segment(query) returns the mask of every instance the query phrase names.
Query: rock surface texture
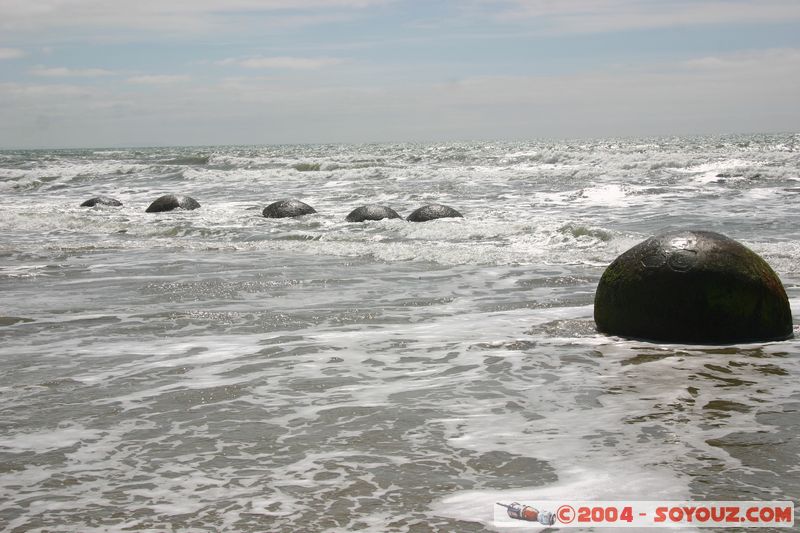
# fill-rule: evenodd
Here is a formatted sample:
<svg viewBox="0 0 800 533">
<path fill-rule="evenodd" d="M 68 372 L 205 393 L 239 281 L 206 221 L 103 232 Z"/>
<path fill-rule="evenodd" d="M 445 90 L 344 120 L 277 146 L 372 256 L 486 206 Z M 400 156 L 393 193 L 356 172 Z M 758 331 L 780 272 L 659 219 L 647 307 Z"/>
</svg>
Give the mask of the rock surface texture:
<svg viewBox="0 0 800 533">
<path fill-rule="evenodd" d="M 157 198 L 146 210 L 146 212 L 150 213 L 170 211 L 179 208 L 187 210 L 193 210 L 199 208 L 200 204 L 193 198 L 186 196 L 178 196 L 170 194 Z"/>
<path fill-rule="evenodd" d="M 312 207 L 298 200 L 290 199 L 275 202 L 267 206 L 262 213 L 264 217 L 271 218 L 279 218 L 296 217 L 314 213 L 317 211 Z"/>
<path fill-rule="evenodd" d="M 792 336 L 792 316 L 787 296 L 779 277 L 760 256 L 736 241 L 717 233 L 705 231 L 677 231 L 652 237 L 628 250 L 609 265 L 602 276 L 595 295 L 594 316 L 598 330 L 608 334 L 666 342 L 718 344 L 785 339 Z"/>
<path fill-rule="evenodd" d="M 439 204 L 429 204 L 415 210 L 407 218 L 408 221 L 417 222 L 423 222 L 440 218 L 459 217 L 463 217 L 463 215 L 451 207 Z"/>
<path fill-rule="evenodd" d="M 397 212 L 389 207 L 373 204 L 358 207 L 346 216 L 346 222 L 361 222 L 369 220 L 374 221 L 385 219 L 397 219 L 401 218 Z"/>
<path fill-rule="evenodd" d="M 107 206 L 118 207 L 124 205 L 120 201 L 114 198 L 106 196 L 98 196 L 87 200 L 80 204 L 81 207 L 93 207 L 98 205 L 103 206 Z"/>
</svg>

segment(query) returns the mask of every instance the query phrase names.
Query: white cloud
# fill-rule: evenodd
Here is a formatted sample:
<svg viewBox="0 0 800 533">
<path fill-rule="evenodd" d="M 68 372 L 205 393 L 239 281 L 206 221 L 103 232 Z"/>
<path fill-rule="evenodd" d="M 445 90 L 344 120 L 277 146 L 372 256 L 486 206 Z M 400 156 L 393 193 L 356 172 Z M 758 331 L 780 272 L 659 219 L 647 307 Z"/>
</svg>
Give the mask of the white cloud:
<svg viewBox="0 0 800 533">
<path fill-rule="evenodd" d="M 63 84 L 31 84 L 9 83 L 0 83 L 0 94 L 9 100 L 5 101 L 10 105 L 14 102 L 9 102 L 11 98 L 25 99 L 27 103 L 43 102 L 55 98 L 83 97 L 92 93 L 92 89 L 82 86 Z"/>
<path fill-rule="evenodd" d="M 172 34 L 211 28 L 221 19 L 232 16 L 250 16 L 254 14 L 283 12 L 292 14 L 306 12 L 311 24 L 318 20 L 320 10 L 348 10 L 365 8 L 373 5 L 385 3 L 390 0 L 165 0 L 139 0 L 125 4 L 124 9 L 116 2 L 105 0 L 63 0 L 57 1 L 33 0 L 0 0 L 0 13 L 4 14 L 0 22 L 0 29 L 9 32 L 43 31 L 52 28 L 102 28 L 169 29 Z M 293 14 L 291 19 L 298 23 L 301 18 Z"/>
<path fill-rule="evenodd" d="M 480 5 L 489 8 L 496 18 L 508 22 L 527 24 L 534 22 L 544 31 L 569 33 L 598 32 L 680 26 L 746 23 L 770 23 L 800 20 L 800 3 L 796 0 L 654 0 L 574 0 L 557 2 L 550 0 L 480 0 Z"/>
<path fill-rule="evenodd" d="M 26 55 L 25 52 L 19 49 L 11 48 L 0 48 L 0 60 L 9 59 L 13 59 L 22 57 Z"/>
<path fill-rule="evenodd" d="M 231 78 L 216 84 L 129 86 L 113 89 L 103 86 L 0 84 L 0 122 L 17 124 L 13 129 L 0 130 L 0 146 L 166 144 L 208 144 L 383 141 L 480 138 L 581 137 L 594 136 L 746 132 L 796 130 L 800 117 L 796 94 L 800 94 L 800 48 L 699 57 L 695 60 L 562 75 L 473 77 L 450 83 L 381 83 L 378 78 L 360 85 L 322 78 L 314 85 L 288 76 Z M 44 115 L 50 120 L 46 137 L 36 129 L 36 117 Z"/>
<path fill-rule="evenodd" d="M 112 75 L 115 73 L 109 70 L 96 68 L 74 69 L 63 67 L 49 67 L 37 66 L 30 70 L 31 75 L 46 77 L 99 77 Z"/>
<path fill-rule="evenodd" d="M 227 108 L 230 118 L 239 112 L 237 134 L 260 135 L 256 122 L 280 124 L 280 137 L 264 139 L 255 136 L 250 142 L 366 141 L 471 138 L 580 137 L 591 136 L 774 131 L 796 129 L 800 114 L 795 95 L 800 93 L 800 50 L 788 49 L 717 56 L 715 63 L 704 66 L 702 61 L 649 64 L 606 71 L 588 72 L 566 75 L 472 77 L 453 83 L 345 86 L 303 85 L 267 79 L 231 79 L 223 85 L 208 88 L 203 109 L 213 109 L 218 98 L 237 102 Z M 724 70 L 717 67 L 717 61 L 728 65 Z M 314 131 L 302 130 L 313 123 Z"/>
<path fill-rule="evenodd" d="M 284 57 L 271 57 L 231 58 L 217 62 L 218 65 L 236 65 L 250 69 L 280 69 L 303 70 L 310 70 L 317 69 L 342 63 L 344 60 L 337 58 L 318 58 Z"/>
<path fill-rule="evenodd" d="M 790 69 L 800 73 L 800 49 L 768 49 L 757 51 L 749 51 L 717 56 L 707 56 L 684 61 L 683 66 L 696 71 L 745 70 L 761 70 L 767 67 L 774 69 Z"/>
<path fill-rule="evenodd" d="M 185 82 L 190 80 L 190 77 L 186 75 L 139 75 L 131 77 L 126 80 L 128 83 L 146 85 L 170 85 Z"/>
</svg>

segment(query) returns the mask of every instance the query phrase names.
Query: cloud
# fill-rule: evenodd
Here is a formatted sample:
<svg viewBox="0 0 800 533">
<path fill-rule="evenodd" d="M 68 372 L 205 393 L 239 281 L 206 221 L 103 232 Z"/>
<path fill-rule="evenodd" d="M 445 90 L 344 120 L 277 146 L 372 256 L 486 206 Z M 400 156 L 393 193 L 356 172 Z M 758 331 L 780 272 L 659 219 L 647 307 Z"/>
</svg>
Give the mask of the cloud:
<svg viewBox="0 0 800 533">
<path fill-rule="evenodd" d="M 139 0 L 125 4 L 125 9 L 120 9 L 118 3 L 101 0 L 37 1 L 25 0 L 0 0 L 0 13 L 4 14 L 0 22 L 0 29 L 9 32 L 34 32 L 57 28 L 97 28 L 102 30 L 124 28 L 159 30 L 169 30 L 171 34 L 207 30 L 230 21 L 231 17 L 239 17 L 243 20 L 261 14 L 287 13 L 295 23 L 302 21 L 298 13 L 308 15 L 310 23 L 320 20 L 319 11 L 354 10 L 385 3 L 391 0 L 170 0 Z"/>
<path fill-rule="evenodd" d="M 237 103 L 226 108 L 229 120 L 238 122 L 237 134 L 249 131 L 256 137 L 249 142 L 280 142 L 339 141 L 343 142 L 483 138 L 578 137 L 598 136 L 777 131 L 794 129 L 800 118 L 800 109 L 794 103 L 800 91 L 800 49 L 785 49 L 722 55 L 685 62 L 644 63 L 638 66 L 565 74 L 529 76 L 476 76 L 449 83 L 424 83 L 344 85 L 313 85 L 254 78 L 230 79 L 223 85 L 208 88 L 202 110 L 215 109 L 218 98 Z M 282 137 L 262 138 L 254 123 L 279 124 Z"/>
<path fill-rule="evenodd" d="M 86 96 L 92 94 L 92 89 L 82 86 L 63 84 L 31 84 L 9 83 L 0 83 L 0 96 L 4 97 L 6 105 L 12 105 L 16 104 L 11 98 L 24 99 L 28 103 L 39 103 L 53 99 L 60 99 L 57 103 L 63 103 L 63 99 L 76 97 L 81 98 Z"/>
<path fill-rule="evenodd" d="M 479 0 L 479 7 L 484 10 L 488 9 L 496 19 L 510 23 L 529 24 L 534 21 L 540 30 L 559 33 L 585 33 L 681 26 L 747 23 L 774 23 L 800 20 L 800 3 L 795 0 L 761 0 L 757 2 L 748 0 L 578 0 L 556 2 L 549 0 Z"/>
<path fill-rule="evenodd" d="M 114 88 L 103 86 L 0 84 L 0 121 L 20 126 L 0 131 L 0 146 L 171 144 L 217 144 L 378 141 L 560 137 L 783 131 L 796 130 L 800 115 L 795 96 L 800 93 L 800 49 L 778 49 L 699 57 L 690 61 L 677 61 L 567 74 L 464 77 L 452 83 L 385 83 L 377 77 L 360 83 L 321 79 L 313 84 L 288 76 L 231 78 L 215 83 Z M 35 116 L 44 114 L 51 120 L 47 138 L 18 132 L 35 132 Z"/>
<path fill-rule="evenodd" d="M 109 70 L 96 68 L 74 69 L 63 67 L 49 67 L 37 66 L 30 70 L 31 75 L 46 77 L 98 77 L 107 76 L 115 74 L 114 72 Z"/>
<path fill-rule="evenodd" d="M 241 58 L 230 58 L 217 62 L 218 65 L 235 65 L 250 69 L 279 69 L 302 70 L 313 70 L 342 63 L 344 60 L 337 58 L 317 58 L 287 57 L 263 57 Z"/>
<path fill-rule="evenodd" d="M 800 49 L 768 49 L 757 51 L 746 51 L 733 54 L 700 57 L 685 61 L 682 65 L 689 69 L 696 71 L 708 71 L 760 70 L 767 66 L 773 69 L 788 69 L 800 72 Z"/>
<path fill-rule="evenodd" d="M 25 52 L 19 49 L 11 48 L 0 48 L 0 60 L 9 59 L 14 59 L 22 57 L 26 55 Z"/>
<path fill-rule="evenodd" d="M 136 76 L 130 77 L 125 81 L 132 84 L 151 85 L 170 85 L 185 82 L 190 80 L 190 77 L 186 75 L 140 75 Z"/>
</svg>

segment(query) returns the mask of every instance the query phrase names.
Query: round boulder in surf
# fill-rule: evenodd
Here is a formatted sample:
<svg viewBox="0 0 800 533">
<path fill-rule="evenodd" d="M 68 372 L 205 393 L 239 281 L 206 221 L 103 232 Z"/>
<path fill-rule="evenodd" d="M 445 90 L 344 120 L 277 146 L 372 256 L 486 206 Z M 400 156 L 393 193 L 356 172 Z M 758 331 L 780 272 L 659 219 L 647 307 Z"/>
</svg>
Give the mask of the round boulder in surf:
<svg viewBox="0 0 800 533">
<path fill-rule="evenodd" d="M 463 215 L 454 209 L 450 207 L 440 204 L 428 204 L 413 211 L 407 218 L 408 221 L 417 222 L 423 222 L 441 218 L 462 217 L 463 219 Z"/>
<path fill-rule="evenodd" d="M 595 295 L 594 316 L 598 330 L 607 334 L 665 342 L 714 344 L 778 340 L 792 337 L 792 315 L 786 293 L 778 276 L 762 258 L 739 242 L 717 233 L 705 231 L 676 231 L 652 237 L 626 251 L 608 266 L 601 278 Z"/>
<path fill-rule="evenodd" d="M 101 206 L 118 207 L 124 205 L 120 201 L 114 198 L 106 196 L 101 195 L 87 200 L 80 204 L 81 207 L 90 207 Z"/>
<path fill-rule="evenodd" d="M 346 216 L 346 222 L 354 222 L 375 221 L 385 219 L 398 219 L 403 218 L 395 211 L 388 207 L 375 204 L 372 204 L 359 207 Z"/>
<path fill-rule="evenodd" d="M 199 208 L 200 204 L 195 199 L 188 196 L 178 196 L 170 194 L 157 198 L 146 210 L 146 212 L 150 213 L 171 211 L 175 209 L 193 210 Z"/>
<path fill-rule="evenodd" d="M 316 213 L 315 209 L 307 204 L 298 200 L 292 199 L 288 199 L 275 202 L 267 206 L 262 213 L 265 218 L 283 218 L 296 217 Z"/>
</svg>

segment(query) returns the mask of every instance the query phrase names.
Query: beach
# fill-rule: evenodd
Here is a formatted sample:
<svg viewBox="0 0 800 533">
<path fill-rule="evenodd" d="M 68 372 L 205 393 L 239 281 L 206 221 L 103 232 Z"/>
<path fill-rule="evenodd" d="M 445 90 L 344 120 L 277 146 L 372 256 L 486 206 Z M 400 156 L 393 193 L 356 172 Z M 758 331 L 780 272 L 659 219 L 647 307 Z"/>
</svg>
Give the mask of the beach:
<svg viewBox="0 0 800 533">
<path fill-rule="evenodd" d="M 797 431 L 800 420 L 800 213 L 800 134 L 580 139 L 576 140 L 0 151 L 0 530 L 9 532 L 100 531 L 493 531 L 494 503 L 527 500 L 793 500 L 800 492 Z M 593 296 L 603 270 L 616 256 L 652 235 L 677 228 L 719 231 L 762 255 L 783 281 L 792 308 L 795 337 L 786 341 L 716 346 L 653 343 L 599 334 L 593 322 Z M 348 224 L 344 218 L 356 207 L 373 203 L 390 206 L 404 217 L 422 205 L 441 202 L 464 216 L 417 223 L 400 219 Z M 266 219 L 262 208 L 284 198 L 300 198 L 318 213 L 292 219 Z M 190 195 L 202 205 L 196 210 L 145 214 L 149 202 L 167 193 Z M 122 207 L 79 207 L 98 193 L 120 199 Z"/>
</svg>

